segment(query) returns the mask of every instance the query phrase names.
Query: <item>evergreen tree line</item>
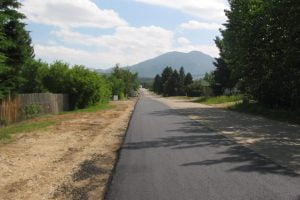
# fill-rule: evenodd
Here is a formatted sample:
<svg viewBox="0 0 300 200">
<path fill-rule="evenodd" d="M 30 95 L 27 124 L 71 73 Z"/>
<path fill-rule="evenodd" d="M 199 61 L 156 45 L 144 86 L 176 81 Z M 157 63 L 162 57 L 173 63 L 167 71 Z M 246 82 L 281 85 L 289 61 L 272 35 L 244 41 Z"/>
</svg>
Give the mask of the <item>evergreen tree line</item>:
<svg viewBox="0 0 300 200">
<path fill-rule="evenodd" d="M 221 30 L 222 38 L 217 37 L 215 41 L 220 51 L 220 58 L 217 58 L 215 63 L 216 69 L 212 74 L 213 78 L 212 84 L 215 94 L 219 95 L 224 93 L 225 89 L 230 89 L 237 88 L 248 97 L 259 102 L 260 104 L 271 107 L 279 107 L 300 108 L 300 7 L 300 0 L 270 0 L 266 1 L 260 0 L 229 0 L 230 10 L 225 11 L 228 19 L 224 30 Z"/>
<path fill-rule="evenodd" d="M 40 60 L 34 60 L 34 51 L 31 43 L 31 39 L 29 33 L 25 28 L 25 24 L 21 21 L 26 17 L 18 11 L 21 5 L 17 0 L 1 0 L 0 3 L 0 100 L 9 95 L 15 95 L 19 93 L 38 93 L 42 92 L 63 93 L 69 94 L 70 98 L 70 104 L 73 109 L 86 107 L 100 102 L 104 102 L 110 99 L 112 94 L 122 96 L 129 96 L 132 91 L 138 89 L 138 83 L 137 74 L 133 74 L 127 70 L 116 67 L 111 75 L 103 76 L 80 65 L 70 66 L 69 64 L 58 61 L 52 64 L 48 64 Z"/>
<path fill-rule="evenodd" d="M 161 75 L 157 74 L 154 80 L 153 87 L 153 91 L 158 94 L 161 94 L 165 96 L 178 96 L 187 95 L 189 92 L 189 87 L 193 82 L 193 78 L 191 74 L 189 73 L 185 74 L 185 71 L 183 67 L 181 67 L 179 73 L 176 69 L 174 70 L 173 71 L 172 67 L 167 67 L 162 71 Z"/>
</svg>

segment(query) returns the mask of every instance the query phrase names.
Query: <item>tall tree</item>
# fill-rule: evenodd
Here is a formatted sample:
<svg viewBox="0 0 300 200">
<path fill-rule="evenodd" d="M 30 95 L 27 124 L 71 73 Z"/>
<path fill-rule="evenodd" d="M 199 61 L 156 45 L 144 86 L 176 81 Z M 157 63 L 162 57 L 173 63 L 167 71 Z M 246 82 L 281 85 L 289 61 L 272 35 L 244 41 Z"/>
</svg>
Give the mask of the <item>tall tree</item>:
<svg viewBox="0 0 300 200">
<path fill-rule="evenodd" d="M 207 84 L 208 82 L 210 86 L 214 84 L 214 81 L 213 72 L 209 72 L 211 73 L 205 73 L 204 78 L 203 76 L 203 80 L 207 82 Z"/>
<path fill-rule="evenodd" d="M 179 94 L 180 80 L 180 76 L 177 70 L 175 69 L 173 72 L 171 77 L 167 83 L 168 83 L 168 87 L 167 85 L 168 90 L 167 93 L 168 91 L 168 96 L 177 96 Z"/>
<path fill-rule="evenodd" d="M 222 31 L 223 41 L 224 41 L 226 62 L 232 70 L 232 74 L 239 79 L 239 85 L 241 85 L 244 92 L 266 106 L 273 106 L 300 107 L 300 71 L 299 67 L 300 63 L 299 57 L 300 57 L 300 26 L 298 22 L 300 19 L 300 8 L 298 0 L 285 0 L 287 1 L 277 0 L 266 1 L 258 0 L 229 0 L 230 10 L 225 12 L 229 21 L 225 25 L 226 29 Z"/>
<path fill-rule="evenodd" d="M 6 96 L 9 92 L 10 91 L 5 82 L 3 82 L 7 79 L 6 76 L 7 66 L 5 65 L 6 61 L 6 57 L 4 53 L 4 50 L 9 47 L 8 46 L 7 41 L 4 34 L 4 22 L 5 18 L 4 13 L 0 11 L 0 100 Z"/>
<path fill-rule="evenodd" d="M 179 85 L 178 94 L 181 95 L 186 95 L 186 90 L 184 82 L 185 78 L 186 74 L 185 76 L 185 71 L 183 67 L 181 67 L 179 73 L 180 80 Z"/>
<path fill-rule="evenodd" d="M 163 89 L 163 93 L 166 97 L 167 96 L 169 95 L 169 91 L 172 89 L 170 89 L 170 85 L 169 83 L 173 73 L 173 69 L 170 67 L 166 67 L 163 71 L 161 77 L 161 81 Z"/>
<path fill-rule="evenodd" d="M 49 68 L 48 64 L 40 60 L 31 60 L 33 61 L 27 63 L 23 68 L 22 66 L 21 76 L 23 77 L 24 81 L 21 88 L 20 92 L 25 93 L 34 93 L 47 92 L 47 90 L 44 83 L 46 77 L 49 77 Z"/>
<path fill-rule="evenodd" d="M 163 89 L 162 84 L 161 77 L 158 73 L 155 77 L 153 85 L 153 91 L 158 94 L 161 94 Z"/>
<path fill-rule="evenodd" d="M 189 73 L 188 72 L 185 78 L 184 83 L 186 87 L 191 84 L 193 83 L 193 78 L 191 74 Z"/>
<path fill-rule="evenodd" d="M 212 86 L 215 95 L 221 95 L 224 93 L 225 89 L 230 89 L 230 90 L 236 85 L 237 81 L 237 80 L 234 79 L 232 74 L 232 70 L 226 62 L 224 47 L 224 42 L 218 36 L 215 40 L 216 45 L 219 49 L 220 53 L 220 57 L 215 59 L 215 60 L 214 64 L 216 68 L 214 72 L 213 73 L 213 77 L 214 81 Z"/>
<path fill-rule="evenodd" d="M 0 55 L 2 62 L 4 61 L 2 68 L 0 76 L 1 77 L 0 88 L 2 91 L 3 95 L 8 95 L 6 94 L 17 92 L 20 88 L 22 84 L 23 80 L 20 74 L 23 66 L 28 62 L 34 57 L 33 51 L 33 47 L 31 45 L 31 39 L 29 35 L 29 32 L 25 30 L 25 25 L 22 21 L 26 17 L 18 11 L 21 5 L 17 0 L 1 0 L 0 5 L 0 27 L 1 31 L 0 38 L 1 42 L 0 51 L 2 55 Z M 5 38 L 5 41 L 3 45 L 3 38 Z"/>
</svg>

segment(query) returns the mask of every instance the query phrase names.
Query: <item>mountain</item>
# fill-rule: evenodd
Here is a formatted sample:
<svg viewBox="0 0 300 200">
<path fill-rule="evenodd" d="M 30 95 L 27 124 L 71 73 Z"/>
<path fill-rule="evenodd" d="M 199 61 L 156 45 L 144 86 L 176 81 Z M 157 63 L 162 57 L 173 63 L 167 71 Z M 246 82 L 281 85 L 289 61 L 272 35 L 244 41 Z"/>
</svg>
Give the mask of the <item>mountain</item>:
<svg viewBox="0 0 300 200">
<path fill-rule="evenodd" d="M 160 74 L 166 66 L 170 66 L 174 69 L 178 70 L 183 66 L 186 72 L 190 72 L 194 76 L 199 76 L 203 75 L 207 72 L 213 71 L 214 67 L 213 63 L 214 59 L 210 56 L 198 51 L 193 51 L 189 53 L 175 52 L 170 52 L 157 57 L 137 64 L 130 67 L 129 68 L 130 71 L 139 73 L 139 77 L 155 77 L 156 74 Z"/>
<path fill-rule="evenodd" d="M 190 72 L 193 76 L 197 78 L 203 76 L 207 72 L 213 71 L 214 67 L 213 63 L 214 59 L 210 56 L 198 51 L 193 51 L 188 53 L 176 52 L 170 52 L 159 56 L 128 67 L 127 68 L 132 72 L 138 73 L 139 77 L 150 78 L 155 78 L 156 74 L 160 74 L 166 66 L 170 66 L 174 69 L 178 70 L 183 66 L 186 72 Z M 112 69 L 109 69 L 104 72 L 110 73 Z"/>
</svg>

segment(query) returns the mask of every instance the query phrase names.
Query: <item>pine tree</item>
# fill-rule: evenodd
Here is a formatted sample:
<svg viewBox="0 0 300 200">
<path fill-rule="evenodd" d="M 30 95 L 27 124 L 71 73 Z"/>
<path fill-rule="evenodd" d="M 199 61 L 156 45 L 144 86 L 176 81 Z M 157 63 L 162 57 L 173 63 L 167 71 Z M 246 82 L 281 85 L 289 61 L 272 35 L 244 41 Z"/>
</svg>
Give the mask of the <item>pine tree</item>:
<svg viewBox="0 0 300 200">
<path fill-rule="evenodd" d="M 154 80 L 153 87 L 153 91 L 158 94 L 161 94 L 162 92 L 162 87 L 161 76 L 158 74 L 157 74 Z"/>
<path fill-rule="evenodd" d="M 212 86 L 215 95 L 221 95 L 224 93 L 225 89 L 232 89 L 235 85 L 238 82 L 232 78 L 232 71 L 230 67 L 228 65 L 225 60 L 226 59 L 225 56 L 223 40 L 221 40 L 218 36 L 215 41 L 216 45 L 219 49 L 220 53 L 220 57 L 215 59 L 215 60 L 214 64 L 216 68 L 214 72 L 213 73 L 214 84 Z"/>
<path fill-rule="evenodd" d="M 7 49 L 6 39 L 4 33 L 4 22 L 5 18 L 4 14 L 0 12 L 0 50 L 1 48 L 0 55 L 0 67 L 4 67 L 4 64 L 6 59 L 5 55 L 3 51 L 6 47 Z"/>
<path fill-rule="evenodd" d="M 177 70 L 174 70 L 172 75 L 168 83 L 169 83 L 169 87 L 168 87 L 169 89 L 168 94 L 169 92 L 169 96 L 177 96 L 179 94 L 180 80 L 180 76 Z"/>
<path fill-rule="evenodd" d="M 1 96 L 3 96 L 17 92 L 18 92 L 21 87 L 23 81 L 24 81 L 20 74 L 23 66 L 28 62 L 32 60 L 34 56 L 33 52 L 33 48 L 31 45 L 31 39 L 29 35 L 29 32 L 25 30 L 25 24 L 21 21 L 26 17 L 18 11 L 21 5 L 17 0 L 2 0 L 0 3 L 0 27 L 1 31 L 0 38 L 1 43 L 0 50 L 1 54 L 2 68 L 0 71 L 0 76 L 1 80 L 0 84 Z"/>
<path fill-rule="evenodd" d="M 170 79 L 173 73 L 173 69 L 170 67 L 166 67 L 163 71 L 161 77 L 161 81 L 163 89 L 163 95 L 168 96 L 169 96 L 170 93 L 168 92 L 171 90 L 169 82 L 170 82 Z"/>
<path fill-rule="evenodd" d="M 185 78 L 186 74 L 185 76 L 185 71 L 183 67 L 181 67 L 179 73 L 180 80 L 179 84 L 179 88 L 178 93 L 180 95 L 186 95 L 186 90 L 184 82 Z"/>
<path fill-rule="evenodd" d="M 188 72 L 185 78 L 184 83 L 186 87 L 193 83 L 193 78 L 191 74 L 189 73 Z"/>
</svg>

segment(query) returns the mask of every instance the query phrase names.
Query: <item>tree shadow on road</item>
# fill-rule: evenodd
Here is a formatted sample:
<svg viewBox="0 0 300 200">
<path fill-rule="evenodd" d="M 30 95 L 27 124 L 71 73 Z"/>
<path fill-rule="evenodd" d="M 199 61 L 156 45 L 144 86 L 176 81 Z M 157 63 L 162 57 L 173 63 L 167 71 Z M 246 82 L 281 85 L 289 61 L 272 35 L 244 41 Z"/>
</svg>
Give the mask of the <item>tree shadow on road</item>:
<svg viewBox="0 0 300 200">
<path fill-rule="evenodd" d="M 199 166 L 211 166 L 213 165 L 231 163 L 233 167 L 227 171 L 232 172 L 236 171 L 243 172 L 257 172 L 263 174 L 275 174 L 293 177 L 300 177 L 291 170 L 290 170 L 275 163 L 269 159 L 243 146 L 237 144 L 232 140 L 211 129 L 196 121 L 190 120 L 187 118 L 182 122 L 178 122 L 174 125 L 175 129 L 169 130 L 162 134 L 162 137 L 151 141 L 145 141 L 133 143 L 126 143 L 123 148 L 127 150 L 134 150 L 158 148 L 169 148 L 173 150 L 180 150 L 193 149 L 194 151 L 201 150 L 201 148 L 214 147 L 221 149 L 221 151 L 217 153 L 219 159 L 203 160 L 181 164 L 182 167 Z M 151 115 L 162 117 L 170 115 L 182 115 L 182 110 L 176 110 L 168 109 L 151 113 Z M 221 123 L 223 118 L 212 117 L 215 122 L 213 123 Z M 207 115 L 206 119 L 210 117 Z M 191 110 L 186 112 L 192 112 Z"/>
</svg>

